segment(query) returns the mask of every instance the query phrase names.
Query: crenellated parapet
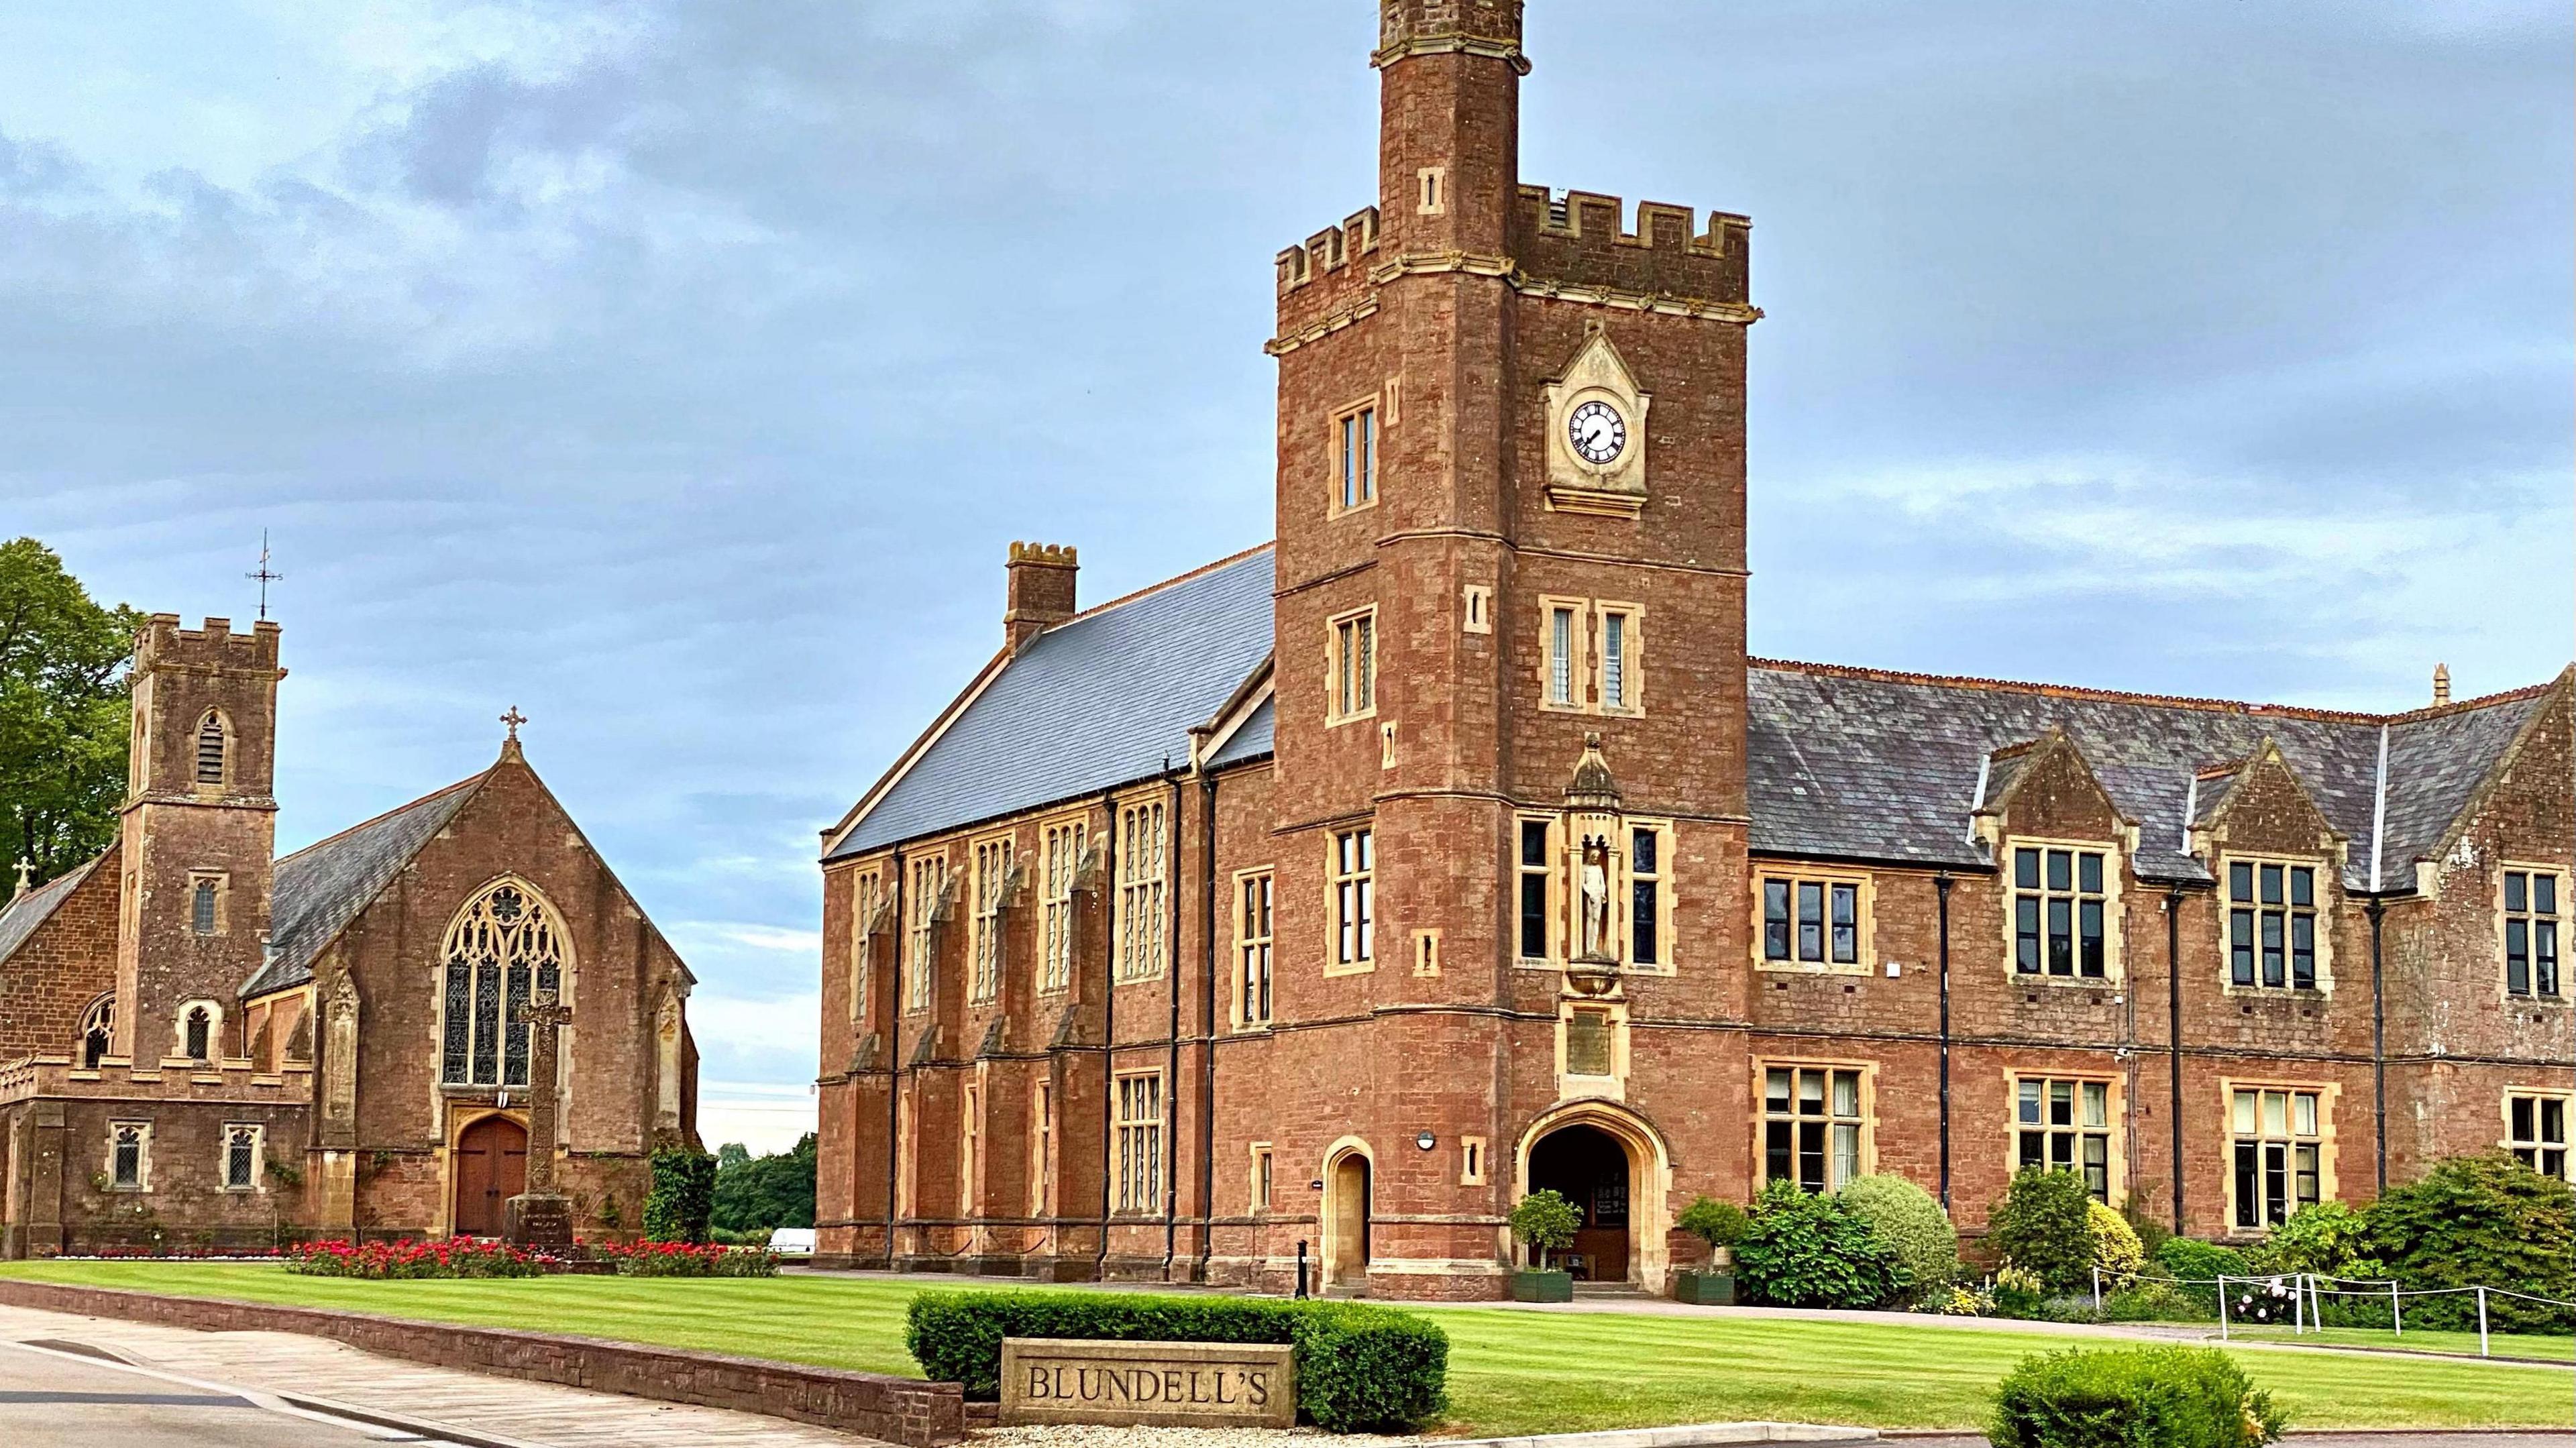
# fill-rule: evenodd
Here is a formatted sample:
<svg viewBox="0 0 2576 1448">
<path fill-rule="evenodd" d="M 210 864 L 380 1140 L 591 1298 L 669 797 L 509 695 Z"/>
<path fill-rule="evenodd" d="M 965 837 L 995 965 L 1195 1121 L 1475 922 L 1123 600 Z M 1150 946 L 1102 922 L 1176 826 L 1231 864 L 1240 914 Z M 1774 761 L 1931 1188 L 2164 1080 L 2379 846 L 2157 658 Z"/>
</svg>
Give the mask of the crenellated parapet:
<svg viewBox="0 0 2576 1448">
<path fill-rule="evenodd" d="M 1743 304 L 1749 301 L 1749 217 L 1712 210 L 1701 228 L 1692 208 L 1655 202 L 1639 202 L 1632 229 L 1621 197 L 1578 191 L 1559 194 L 1544 186 L 1520 186 L 1511 239 L 1517 274 L 1527 284 L 1583 287 L 1701 302 Z"/>
<path fill-rule="evenodd" d="M 157 668 L 205 673 L 256 673 L 277 671 L 280 630 L 276 622 L 261 620 L 248 635 L 234 632 L 228 619 L 208 617 L 196 631 L 184 628 L 178 614 L 158 613 L 149 616 L 136 638 L 135 665 L 139 673 Z"/>
<path fill-rule="evenodd" d="M 287 1062 L 277 1071 L 264 1071 L 246 1057 L 180 1064 L 142 1065 L 122 1057 L 109 1057 L 92 1067 L 78 1066 L 70 1056 L 34 1055 L 0 1065 L 0 1105 L 30 1099 L 104 1099 L 125 1102 L 174 1102 L 203 1101 L 243 1104 L 305 1105 L 312 1100 L 313 1066 L 307 1062 Z"/>
<path fill-rule="evenodd" d="M 1373 205 L 1349 216 L 1339 226 L 1318 231 L 1301 244 L 1280 251 L 1276 258 L 1276 277 L 1279 302 L 1279 336 L 1293 336 L 1351 308 L 1371 295 L 1370 265 L 1380 250 L 1380 212 Z"/>
</svg>

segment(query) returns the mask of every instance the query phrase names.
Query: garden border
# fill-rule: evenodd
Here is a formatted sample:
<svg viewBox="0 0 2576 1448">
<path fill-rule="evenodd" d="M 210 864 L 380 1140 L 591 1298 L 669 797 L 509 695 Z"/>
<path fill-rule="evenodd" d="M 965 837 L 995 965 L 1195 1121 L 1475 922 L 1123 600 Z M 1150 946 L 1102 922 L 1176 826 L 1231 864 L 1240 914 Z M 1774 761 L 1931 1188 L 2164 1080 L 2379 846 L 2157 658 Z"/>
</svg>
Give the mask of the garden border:
<svg viewBox="0 0 2576 1448">
<path fill-rule="evenodd" d="M 214 1331 L 289 1331 L 330 1338 L 366 1351 L 437 1365 L 662 1401 L 728 1409 L 785 1418 L 919 1448 L 937 1448 L 965 1436 L 963 1391 L 959 1385 L 575 1336 L 445 1323 L 324 1309 L 0 1278 L 0 1304 Z"/>
</svg>

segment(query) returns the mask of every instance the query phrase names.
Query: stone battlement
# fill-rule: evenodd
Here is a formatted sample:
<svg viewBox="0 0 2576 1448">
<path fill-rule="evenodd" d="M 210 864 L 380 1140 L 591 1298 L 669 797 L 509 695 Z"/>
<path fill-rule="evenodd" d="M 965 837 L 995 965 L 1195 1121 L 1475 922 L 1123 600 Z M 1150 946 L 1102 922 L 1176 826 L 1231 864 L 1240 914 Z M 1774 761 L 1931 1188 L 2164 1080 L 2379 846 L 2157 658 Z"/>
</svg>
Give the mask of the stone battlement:
<svg viewBox="0 0 2576 1448">
<path fill-rule="evenodd" d="M 1074 546 L 1018 541 L 1009 544 L 1008 563 L 1013 564 L 1028 564 L 1070 568 L 1078 566 L 1078 552 Z"/>
<path fill-rule="evenodd" d="M 1518 272 L 1535 281 L 1606 287 L 1709 301 L 1741 303 L 1748 299 L 1750 218 L 1737 214 L 1711 210 L 1702 229 L 1692 208 L 1657 202 L 1638 202 L 1631 230 L 1625 201 L 1617 196 L 1571 190 L 1559 195 L 1547 187 L 1523 184 L 1519 189 L 1511 238 Z"/>
<path fill-rule="evenodd" d="M 1301 244 L 1282 250 L 1276 257 L 1278 290 L 1283 296 L 1345 269 L 1353 258 L 1374 254 L 1378 250 L 1380 212 L 1373 205 L 1353 214 L 1337 227 L 1318 231 Z"/>
<path fill-rule="evenodd" d="M 218 617 L 205 618 L 201 629 L 187 630 L 177 614 L 152 614 L 136 637 L 135 664 L 138 671 L 159 667 L 228 671 L 276 671 L 279 654 L 280 625 L 263 619 L 247 634 L 234 633 L 230 620 Z"/>
<path fill-rule="evenodd" d="M 88 1098 L 167 1101 L 211 1100 L 236 1104 L 271 1103 L 297 1105 L 310 1103 L 313 1065 L 302 1061 L 285 1063 L 276 1073 L 260 1071 L 246 1058 L 140 1067 L 124 1057 L 108 1057 L 95 1069 L 78 1068 L 68 1056 L 36 1055 L 0 1065 L 0 1103 L 32 1099 Z"/>
</svg>

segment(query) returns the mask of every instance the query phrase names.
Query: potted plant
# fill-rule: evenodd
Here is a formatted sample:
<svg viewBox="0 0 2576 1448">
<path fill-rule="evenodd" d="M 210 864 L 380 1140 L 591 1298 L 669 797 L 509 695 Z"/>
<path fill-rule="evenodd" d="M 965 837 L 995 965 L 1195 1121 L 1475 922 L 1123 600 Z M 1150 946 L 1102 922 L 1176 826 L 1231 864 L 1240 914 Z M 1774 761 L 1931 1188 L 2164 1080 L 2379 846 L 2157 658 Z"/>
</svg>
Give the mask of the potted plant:
<svg viewBox="0 0 2576 1448">
<path fill-rule="evenodd" d="M 1674 1295 L 1681 1302 L 1700 1305 L 1732 1305 L 1735 1299 L 1732 1248 L 1748 1227 L 1748 1216 L 1740 1206 L 1701 1195 L 1686 1208 L 1675 1223 L 1681 1230 L 1701 1239 L 1710 1249 L 1709 1266 L 1704 1270 L 1686 1270 L 1676 1273 Z"/>
<path fill-rule="evenodd" d="M 1572 1299 L 1572 1279 L 1569 1271 L 1548 1269 L 1549 1253 L 1571 1246 L 1581 1218 L 1571 1203 L 1555 1190 L 1543 1189 L 1525 1196 L 1512 1210 L 1507 1221 L 1512 1234 L 1529 1250 L 1534 1266 L 1514 1273 L 1513 1300 L 1525 1302 L 1566 1302 Z"/>
</svg>

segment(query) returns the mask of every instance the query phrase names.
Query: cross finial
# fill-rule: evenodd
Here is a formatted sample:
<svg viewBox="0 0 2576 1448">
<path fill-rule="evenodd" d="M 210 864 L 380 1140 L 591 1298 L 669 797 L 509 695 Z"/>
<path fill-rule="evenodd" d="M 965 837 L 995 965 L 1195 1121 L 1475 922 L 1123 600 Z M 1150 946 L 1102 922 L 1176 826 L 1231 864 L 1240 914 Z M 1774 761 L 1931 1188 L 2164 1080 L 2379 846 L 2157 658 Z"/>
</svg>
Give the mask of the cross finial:
<svg viewBox="0 0 2576 1448">
<path fill-rule="evenodd" d="M 268 599 L 268 584 L 277 581 L 283 581 L 283 576 L 272 571 L 268 531 L 263 528 L 261 553 L 258 568 L 245 576 L 259 583 L 259 618 L 264 621 L 267 617 Z"/>
<path fill-rule="evenodd" d="M 500 719 L 508 729 L 505 742 L 515 744 L 518 740 L 518 727 L 529 721 L 514 704 Z"/>
<path fill-rule="evenodd" d="M 22 855 L 16 863 L 16 877 L 12 903 L 28 894 L 31 889 L 32 861 Z"/>
</svg>

